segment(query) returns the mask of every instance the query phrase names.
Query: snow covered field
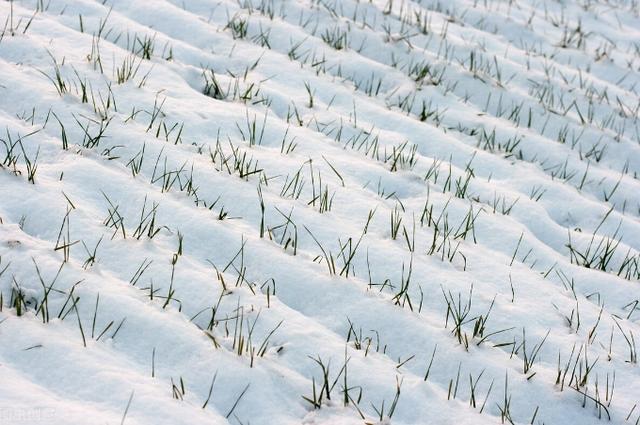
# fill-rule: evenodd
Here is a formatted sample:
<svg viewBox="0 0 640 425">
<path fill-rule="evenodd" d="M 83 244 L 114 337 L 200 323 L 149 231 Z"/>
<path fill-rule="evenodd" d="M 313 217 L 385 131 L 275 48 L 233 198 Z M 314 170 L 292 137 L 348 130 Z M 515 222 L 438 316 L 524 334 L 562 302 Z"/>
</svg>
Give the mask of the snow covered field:
<svg viewBox="0 0 640 425">
<path fill-rule="evenodd" d="M 635 0 L 139 0 L 1 0 L 0 13 L 0 424 L 640 424 L 640 372 L 637 355 L 640 320 L 640 6 Z"/>
</svg>

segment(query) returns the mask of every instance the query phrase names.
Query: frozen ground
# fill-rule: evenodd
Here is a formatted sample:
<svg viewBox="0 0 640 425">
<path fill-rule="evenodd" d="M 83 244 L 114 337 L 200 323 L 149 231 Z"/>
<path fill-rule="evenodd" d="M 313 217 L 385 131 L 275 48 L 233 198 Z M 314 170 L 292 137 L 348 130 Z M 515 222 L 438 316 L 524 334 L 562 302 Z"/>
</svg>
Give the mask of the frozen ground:
<svg viewBox="0 0 640 425">
<path fill-rule="evenodd" d="M 414 1 L 296 0 L 166 0 L 162 1 L 0 0 L 0 416 L 1 424 L 553 424 L 640 423 L 640 373 L 636 352 L 640 330 L 640 99 L 640 6 L 633 0 Z"/>
</svg>

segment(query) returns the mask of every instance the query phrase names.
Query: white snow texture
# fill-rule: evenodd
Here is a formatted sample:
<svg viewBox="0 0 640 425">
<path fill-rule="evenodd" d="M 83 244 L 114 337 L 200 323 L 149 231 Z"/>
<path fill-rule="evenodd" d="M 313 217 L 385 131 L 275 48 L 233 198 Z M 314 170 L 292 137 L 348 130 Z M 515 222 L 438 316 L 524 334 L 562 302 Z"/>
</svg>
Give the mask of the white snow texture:
<svg viewBox="0 0 640 425">
<path fill-rule="evenodd" d="M 395 424 L 640 424 L 640 372 L 637 355 L 640 329 L 640 2 L 629 0 L 0 0 L 0 425 L 8 424 Z"/>
</svg>

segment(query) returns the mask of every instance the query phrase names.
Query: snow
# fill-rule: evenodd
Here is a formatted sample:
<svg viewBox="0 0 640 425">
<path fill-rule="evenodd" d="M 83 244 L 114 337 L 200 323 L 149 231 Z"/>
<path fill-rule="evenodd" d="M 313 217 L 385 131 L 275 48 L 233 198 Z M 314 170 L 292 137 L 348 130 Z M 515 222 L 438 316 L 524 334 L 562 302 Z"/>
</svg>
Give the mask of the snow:
<svg viewBox="0 0 640 425">
<path fill-rule="evenodd" d="M 640 95 L 640 6 L 628 0 L 556 1 L 228 0 L 151 1 L 19 0 L 0 2 L 0 316 L 0 423 L 17 424 L 556 424 L 637 423 L 640 419 L 640 377 L 636 349 L 640 326 Z"/>
</svg>

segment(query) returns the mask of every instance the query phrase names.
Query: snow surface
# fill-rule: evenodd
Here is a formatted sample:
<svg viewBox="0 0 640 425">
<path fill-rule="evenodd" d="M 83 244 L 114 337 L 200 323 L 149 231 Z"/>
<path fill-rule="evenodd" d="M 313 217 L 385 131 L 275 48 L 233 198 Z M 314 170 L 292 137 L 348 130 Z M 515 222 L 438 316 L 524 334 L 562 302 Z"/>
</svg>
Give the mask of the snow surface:
<svg viewBox="0 0 640 425">
<path fill-rule="evenodd" d="M 552 424 L 639 423 L 640 375 L 635 351 L 640 330 L 640 99 L 640 6 L 633 0 L 412 1 L 299 0 L 20 0 L 0 2 L 0 369 L 0 424 L 497 424 Z"/>
</svg>

